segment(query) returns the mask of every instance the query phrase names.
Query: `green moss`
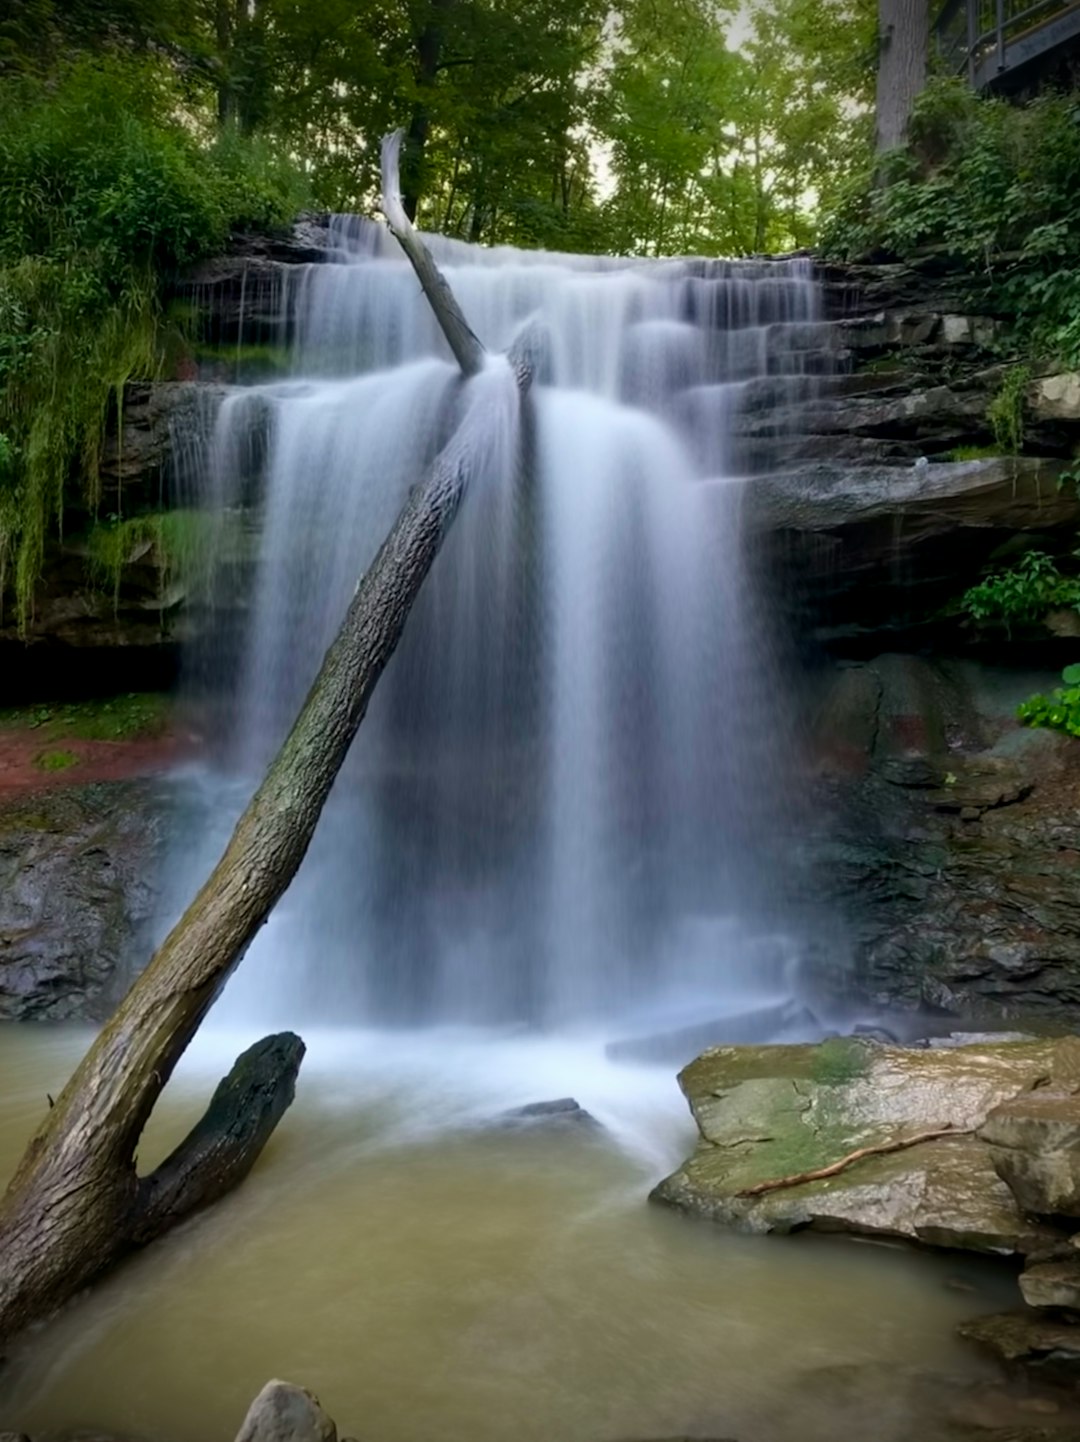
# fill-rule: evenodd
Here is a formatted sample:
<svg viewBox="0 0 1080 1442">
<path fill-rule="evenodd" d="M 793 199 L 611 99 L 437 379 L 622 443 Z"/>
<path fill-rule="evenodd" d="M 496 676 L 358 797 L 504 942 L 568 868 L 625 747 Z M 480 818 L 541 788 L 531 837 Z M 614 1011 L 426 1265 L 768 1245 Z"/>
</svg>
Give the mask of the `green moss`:
<svg viewBox="0 0 1080 1442">
<path fill-rule="evenodd" d="M 865 1074 L 867 1070 L 867 1055 L 866 1046 L 856 1038 L 835 1037 L 825 1040 L 813 1051 L 810 1070 L 812 1080 L 824 1085 L 843 1085 Z"/>
<path fill-rule="evenodd" d="M 147 513 L 126 519 L 112 518 L 93 527 L 87 538 L 91 579 L 113 596 L 115 605 L 118 601 L 124 567 L 145 557 L 160 570 L 162 591 L 172 579 L 179 579 L 194 587 L 206 580 L 210 569 L 216 518 L 208 513 L 195 510 L 176 510 L 159 513 Z"/>
<path fill-rule="evenodd" d="M 169 697 L 158 693 L 131 693 L 115 697 L 52 705 L 41 705 L 0 711 L 0 728 L 40 729 L 45 739 L 52 742 L 71 740 L 118 740 L 157 736 L 164 731 L 168 719 Z"/>
<path fill-rule="evenodd" d="M 39 753 L 34 760 L 34 764 L 38 769 L 49 772 L 61 771 L 78 764 L 79 758 L 77 754 L 67 749 L 51 749 Z"/>
<path fill-rule="evenodd" d="M 195 348 L 195 361 L 201 365 L 219 365 L 226 368 L 236 380 L 252 381 L 284 375 L 290 371 L 291 361 L 289 349 L 284 345 L 261 344 L 248 344 L 230 345 L 199 343 Z"/>
<path fill-rule="evenodd" d="M 994 445 L 990 446 L 965 446 L 957 447 L 942 454 L 939 458 L 944 461 L 963 462 L 999 458 L 1002 454 L 1000 447 Z"/>
</svg>

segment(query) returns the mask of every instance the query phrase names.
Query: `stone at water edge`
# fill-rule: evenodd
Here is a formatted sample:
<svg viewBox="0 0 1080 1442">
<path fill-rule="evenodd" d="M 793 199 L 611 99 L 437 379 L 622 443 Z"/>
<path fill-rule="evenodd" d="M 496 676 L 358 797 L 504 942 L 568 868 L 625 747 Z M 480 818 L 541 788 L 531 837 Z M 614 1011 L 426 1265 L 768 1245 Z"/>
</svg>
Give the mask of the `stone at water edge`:
<svg viewBox="0 0 1080 1442">
<path fill-rule="evenodd" d="M 1074 1260 L 1041 1262 L 1027 1268 L 1018 1281 L 1025 1302 L 1036 1308 L 1068 1309 L 1080 1312 L 1080 1259 Z"/>
<path fill-rule="evenodd" d="M 839 1038 L 818 1045 L 715 1048 L 683 1070 L 679 1079 L 700 1131 L 696 1152 L 654 1191 L 652 1199 L 747 1232 L 788 1232 L 805 1227 L 900 1238 L 932 1245 L 996 1253 L 1026 1253 L 1062 1239 L 1058 1233 L 1025 1217 L 992 1165 L 988 1147 L 973 1134 L 927 1140 L 907 1149 L 863 1158 L 835 1176 L 750 1196 L 739 1194 L 760 1183 L 829 1166 L 857 1149 L 885 1144 L 947 1126 L 971 1134 L 994 1107 L 1056 1073 L 1067 1072 L 1076 1055 L 1067 1043 L 1048 1039 L 942 1049 L 914 1049 Z"/>
<path fill-rule="evenodd" d="M 305 1389 L 279 1380 L 272 1380 L 262 1389 L 251 1405 L 234 1442 L 338 1442 L 336 1426 L 313 1395 Z"/>
<path fill-rule="evenodd" d="M 1044 1369 L 1048 1372 L 1074 1380 L 1080 1373 L 1080 1325 L 1054 1319 L 1032 1310 L 982 1316 L 963 1323 L 957 1329 L 958 1335 L 978 1345 L 1005 1363 Z"/>
<path fill-rule="evenodd" d="M 1008 1100 L 991 1111 L 978 1135 L 987 1144 L 994 1167 L 1015 1195 L 1021 1207 L 1037 1215 L 1080 1217 L 1080 1097 L 1062 1089 L 1039 1089 Z M 1080 1051 L 1080 1043 L 1070 1037 L 1075 1050 Z"/>
</svg>

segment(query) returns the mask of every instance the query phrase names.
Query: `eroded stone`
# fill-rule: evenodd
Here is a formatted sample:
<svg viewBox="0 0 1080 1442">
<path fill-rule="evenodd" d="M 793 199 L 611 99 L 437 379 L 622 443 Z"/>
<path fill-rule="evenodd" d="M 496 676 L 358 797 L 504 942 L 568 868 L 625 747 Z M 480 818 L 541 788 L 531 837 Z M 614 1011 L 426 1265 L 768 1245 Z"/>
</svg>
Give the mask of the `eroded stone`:
<svg viewBox="0 0 1080 1442">
<path fill-rule="evenodd" d="M 987 1143 L 994 1167 L 1015 1195 L 1022 1208 L 1036 1214 L 1080 1217 L 1080 1097 L 1065 1089 L 1040 1089 L 1005 1101 L 990 1113 L 980 1131 L 980 1138 Z M 1076 1074 L 1071 1066 L 1057 1079 L 1068 1082 Z"/>
<path fill-rule="evenodd" d="M 1025 1300 L 1030 1306 L 1038 1308 L 1059 1308 L 1080 1310 L 1080 1260 L 1041 1262 L 1027 1268 L 1019 1280 L 1020 1290 Z"/>
</svg>

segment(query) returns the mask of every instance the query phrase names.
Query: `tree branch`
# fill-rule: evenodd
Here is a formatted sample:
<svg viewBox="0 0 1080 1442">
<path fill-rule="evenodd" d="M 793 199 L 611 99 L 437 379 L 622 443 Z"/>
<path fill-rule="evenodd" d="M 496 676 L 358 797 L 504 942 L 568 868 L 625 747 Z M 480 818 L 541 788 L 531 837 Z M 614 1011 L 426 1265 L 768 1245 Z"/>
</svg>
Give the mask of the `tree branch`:
<svg viewBox="0 0 1080 1442">
<path fill-rule="evenodd" d="M 295 1095 L 295 1082 L 306 1047 L 299 1037 L 289 1032 L 264 1038 L 242 1054 L 215 1091 L 205 1114 L 182 1142 L 154 1172 L 139 1182 L 134 1213 L 128 1235 L 131 1246 L 142 1247 L 187 1217 L 221 1198 L 245 1179 Z"/>
<path fill-rule="evenodd" d="M 481 370 L 485 361 L 485 349 L 469 325 L 450 287 L 406 214 L 401 198 L 399 168 L 403 130 L 399 129 L 383 137 L 381 158 L 382 178 L 382 209 L 390 230 L 401 246 L 412 265 L 439 324 L 464 375 L 469 378 Z"/>
<path fill-rule="evenodd" d="M 933 1139 L 974 1135 L 974 1129 L 956 1129 L 949 1125 L 886 1143 L 857 1149 L 828 1166 L 761 1182 L 747 1188 L 737 1191 L 734 1195 L 739 1198 L 752 1197 L 831 1177 L 838 1174 L 853 1164 L 867 1157 L 894 1153 Z"/>
</svg>

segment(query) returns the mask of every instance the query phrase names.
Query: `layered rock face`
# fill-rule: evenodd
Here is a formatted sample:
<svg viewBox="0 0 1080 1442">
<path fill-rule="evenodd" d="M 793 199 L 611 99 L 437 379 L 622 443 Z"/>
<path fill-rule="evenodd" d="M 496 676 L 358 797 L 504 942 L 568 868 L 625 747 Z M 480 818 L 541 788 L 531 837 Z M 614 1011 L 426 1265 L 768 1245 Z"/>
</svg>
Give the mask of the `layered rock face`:
<svg viewBox="0 0 1080 1442">
<path fill-rule="evenodd" d="M 105 1019 L 150 953 L 151 926 L 158 898 L 165 808 L 160 782 L 136 780 L 103 782 L 40 791 L 10 799 L 0 806 L 0 1021 Z"/>
<path fill-rule="evenodd" d="M 1025 696 L 1052 683 L 1054 677 L 1014 668 L 990 668 L 971 660 L 946 660 L 886 654 L 869 662 L 824 669 L 811 735 L 809 762 L 817 804 L 815 833 L 808 845 L 811 896 L 835 911 L 846 923 L 851 973 L 841 963 L 832 983 L 841 988 L 851 981 L 879 1006 L 938 1009 L 956 1014 L 1073 1016 L 1080 1001 L 1080 904 L 1075 881 L 1080 848 L 1080 759 L 1074 739 L 1019 727 L 1014 708 Z"/>
</svg>

